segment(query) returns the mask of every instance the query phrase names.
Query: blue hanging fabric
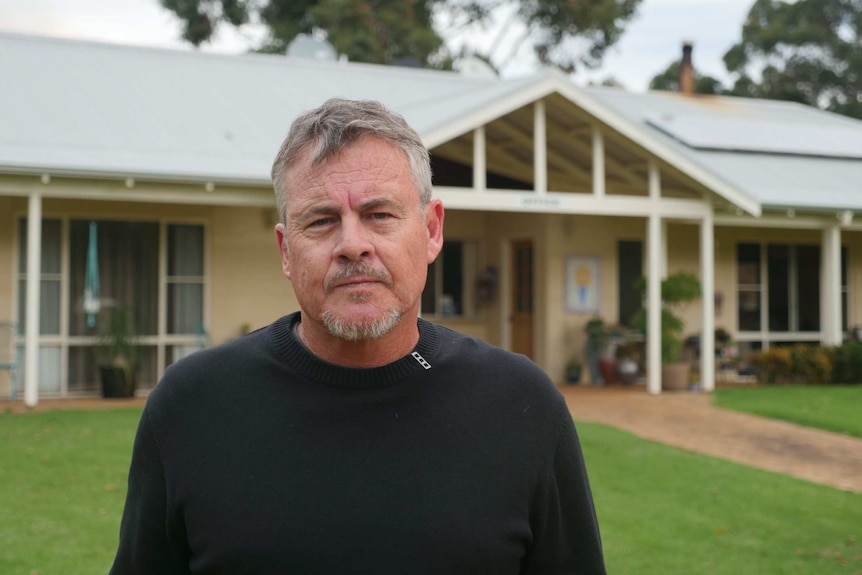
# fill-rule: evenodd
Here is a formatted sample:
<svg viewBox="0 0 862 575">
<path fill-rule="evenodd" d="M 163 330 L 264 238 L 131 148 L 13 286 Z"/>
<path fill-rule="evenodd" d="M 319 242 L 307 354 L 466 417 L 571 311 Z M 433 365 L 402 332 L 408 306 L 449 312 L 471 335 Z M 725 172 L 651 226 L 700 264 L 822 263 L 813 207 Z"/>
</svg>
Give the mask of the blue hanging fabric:
<svg viewBox="0 0 862 575">
<path fill-rule="evenodd" d="M 98 251 L 97 224 L 90 221 L 88 249 L 85 276 L 83 308 L 87 316 L 87 326 L 91 328 L 95 326 L 95 316 L 101 310 L 100 291 L 100 286 L 98 262 Z"/>
</svg>

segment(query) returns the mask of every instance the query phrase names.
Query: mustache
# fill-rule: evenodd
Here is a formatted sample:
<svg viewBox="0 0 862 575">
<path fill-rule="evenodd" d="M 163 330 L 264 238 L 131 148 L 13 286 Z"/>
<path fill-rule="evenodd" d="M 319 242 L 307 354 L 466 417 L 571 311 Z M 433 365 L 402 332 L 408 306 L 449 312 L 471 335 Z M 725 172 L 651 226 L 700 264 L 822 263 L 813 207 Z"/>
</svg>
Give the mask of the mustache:
<svg viewBox="0 0 862 575">
<path fill-rule="evenodd" d="M 361 262 L 350 262 L 343 265 L 325 279 L 324 288 L 327 292 L 339 284 L 357 277 L 361 277 L 370 278 L 381 282 L 390 287 L 392 281 L 391 276 L 387 270 L 383 268 L 376 268 L 369 264 Z"/>
</svg>

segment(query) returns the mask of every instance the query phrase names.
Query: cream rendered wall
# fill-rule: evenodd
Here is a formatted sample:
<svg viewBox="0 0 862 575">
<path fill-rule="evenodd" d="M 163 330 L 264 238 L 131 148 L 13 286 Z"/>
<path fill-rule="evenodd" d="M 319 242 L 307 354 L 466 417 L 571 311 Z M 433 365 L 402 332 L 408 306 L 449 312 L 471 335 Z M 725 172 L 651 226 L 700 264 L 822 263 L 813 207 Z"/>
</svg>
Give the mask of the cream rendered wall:
<svg viewBox="0 0 862 575">
<path fill-rule="evenodd" d="M 299 309 L 291 284 L 282 274 L 280 257 L 274 229 L 275 221 L 272 210 L 259 208 L 213 207 L 211 211 L 209 244 L 210 248 L 210 288 L 211 300 L 210 331 L 213 344 L 219 344 L 239 336 L 243 329 L 257 329 L 284 315 Z"/>
<path fill-rule="evenodd" d="M 446 211 L 444 205 L 444 240 L 474 241 L 478 243 L 478 273 L 484 269 L 491 246 L 486 240 L 486 231 L 487 213 L 478 211 L 452 210 Z M 463 318 L 446 318 L 435 316 L 422 316 L 430 321 L 443 325 L 458 332 L 488 341 L 492 332 L 489 311 L 493 307 L 486 305 L 481 307 L 475 317 Z"/>
<path fill-rule="evenodd" d="M 555 381 L 563 381 L 566 364 L 574 357 L 584 361 L 584 346 L 586 339 L 584 328 L 587 321 L 596 315 L 600 316 L 608 324 L 618 323 L 618 283 L 617 244 L 619 240 L 644 240 L 646 221 L 640 218 L 573 216 L 548 216 L 547 235 L 547 265 L 544 314 L 547 318 L 545 333 L 546 346 L 543 366 Z M 571 255 L 596 256 L 600 261 L 599 277 L 600 293 L 598 314 L 577 314 L 565 311 L 565 280 L 566 258 Z"/>
<path fill-rule="evenodd" d="M 10 321 L 14 319 L 16 311 L 13 303 L 13 293 L 15 282 L 17 262 L 15 253 L 17 240 L 16 236 L 15 213 L 26 209 L 26 199 L 20 198 L 0 197 L 0 321 L 6 320 Z"/>
<path fill-rule="evenodd" d="M 622 239 L 643 239 L 646 223 L 643 219 L 529 214 L 488 214 L 489 264 L 502 269 L 503 245 L 518 239 L 533 239 L 535 252 L 534 345 L 534 360 L 557 382 L 562 382 L 566 363 L 574 356 L 582 358 L 585 339 L 583 328 L 592 315 L 580 315 L 565 313 L 564 278 L 567 255 L 592 255 L 600 258 L 600 315 L 609 323 L 617 322 L 617 240 Z M 502 323 L 507 321 L 510 303 L 498 294 L 490 312 L 489 341 L 497 345 L 502 344 Z M 501 277 L 501 283 L 511 281 Z"/>
</svg>

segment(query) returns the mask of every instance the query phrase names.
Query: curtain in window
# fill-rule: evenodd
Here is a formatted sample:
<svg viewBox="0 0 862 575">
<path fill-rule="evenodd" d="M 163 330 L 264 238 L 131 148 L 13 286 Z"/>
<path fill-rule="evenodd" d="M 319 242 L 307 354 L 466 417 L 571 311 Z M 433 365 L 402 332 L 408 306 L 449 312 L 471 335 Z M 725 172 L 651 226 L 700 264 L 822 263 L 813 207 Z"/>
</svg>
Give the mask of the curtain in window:
<svg viewBox="0 0 862 575">
<path fill-rule="evenodd" d="M 156 335 L 158 323 L 158 255 L 159 225 L 155 223 L 98 221 L 99 235 L 98 256 L 100 275 L 100 289 L 102 301 L 102 313 L 113 308 L 124 308 L 133 311 L 137 332 L 141 335 Z M 70 290 L 69 329 L 71 335 L 96 335 L 97 329 L 87 327 L 83 299 L 89 235 L 89 220 L 72 220 L 70 224 Z"/>
</svg>

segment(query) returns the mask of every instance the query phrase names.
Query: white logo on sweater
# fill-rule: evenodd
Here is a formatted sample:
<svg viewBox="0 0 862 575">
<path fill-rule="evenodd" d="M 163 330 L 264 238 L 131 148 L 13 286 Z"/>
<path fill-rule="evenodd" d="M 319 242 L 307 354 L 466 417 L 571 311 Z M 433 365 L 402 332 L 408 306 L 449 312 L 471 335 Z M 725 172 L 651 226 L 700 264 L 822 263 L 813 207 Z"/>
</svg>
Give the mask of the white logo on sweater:
<svg viewBox="0 0 862 575">
<path fill-rule="evenodd" d="M 417 352 L 415 351 L 411 353 L 411 354 L 422 367 L 427 370 L 431 368 L 431 365 Z"/>
</svg>

